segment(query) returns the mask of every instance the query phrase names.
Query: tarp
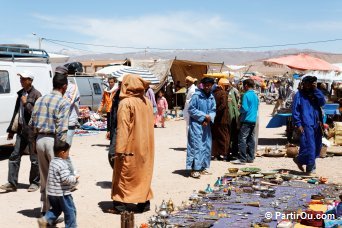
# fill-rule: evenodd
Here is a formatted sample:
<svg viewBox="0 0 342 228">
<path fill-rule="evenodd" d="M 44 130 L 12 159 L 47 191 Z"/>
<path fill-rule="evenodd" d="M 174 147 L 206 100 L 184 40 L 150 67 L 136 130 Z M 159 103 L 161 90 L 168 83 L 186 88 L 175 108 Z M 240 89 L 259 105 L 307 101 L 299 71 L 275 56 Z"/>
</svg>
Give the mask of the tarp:
<svg viewBox="0 0 342 228">
<path fill-rule="evenodd" d="M 234 71 L 242 70 L 242 69 L 247 67 L 248 66 L 240 65 L 225 65 L 229 70 Z"/>
<path fill-rule="evenodd" d="M 284 65 L 289 67 L 290 68 L 300 70 L 308 70 L 329 71 L 341 71 L 338 67 L 323 60 L 315 57 L 313 57 L 307 54 L 300 54 L 296 55 L 292 55 L 264 60 L 265 65 L 271 65 L 271 66 L 275 64 L 278 65 Z"/>
<path fill-rule="evenodd" d="M 171 69 L 171 73 L 174 82 L 180 81 L 181 84 L 184 85 L 186 76 L 190 76 L 194 78 L 196 78 L 200 81 L 203 77 L 203 74 L 206 74 L 208 71 L 208 67 L 211 66 L 222 66 L 222 63 L 202 62 L 191 61 L 185 60 L 176 60 L 176 58 L 173 62 Z"/>
<path fill-rule="evenodd" d="M 151 85 L 151 86 L 155 92 L 161 89 L 165 83 L 168 75 L 169 75 L 170 69 L 173 62 L 173 60 L 142 60 L 130 59 L 131 65 L 132 67 L 136 67 L 149 69 L 150 72 L 159 79 L 160 83 L 155 85 Z"/>
<path fill-rule="evenodd" d="M 112 72 L 112 76 L 118 78 L 119 78 L 126 74 L 133 74 L 138 75 L 143 79 L 155 85 L 160 83 L 160 81 L 148 68 L 136 67 L 125 67 L 127 68 L 120 69 L 116 71 Z"/>
<path fill-rule="evenodd" d="M 124 65 L 114 65 L 112 66 L 108 66 L 101 69 L 95 72 L 98 75 L 102 75 L 111 76 L 113 72 L 117 71 L 121 69 L 128 68 L 128 66 Z"/>
<path fill-rule="evenodd" d="M 221 73 L 209 73 L 202 75 L 206 77 L 221 78 L 234 78 L 234 75 L 229 73 L 223 72 Z"/>
</svg>

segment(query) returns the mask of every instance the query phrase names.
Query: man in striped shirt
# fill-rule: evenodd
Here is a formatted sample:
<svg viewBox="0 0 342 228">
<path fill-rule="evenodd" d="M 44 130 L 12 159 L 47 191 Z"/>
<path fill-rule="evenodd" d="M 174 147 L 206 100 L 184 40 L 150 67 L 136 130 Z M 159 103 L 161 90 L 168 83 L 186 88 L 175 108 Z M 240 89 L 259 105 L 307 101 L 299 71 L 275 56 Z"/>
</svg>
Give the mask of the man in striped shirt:
<svg viewBox="0 0 342 228">
<path fill-rule="evenodd" d="M 47 191 L 48 199 L 51 205 L 51 209 L 46 212 L 45 216 L 38 219 L 39 228 L 45 227 L 49 224 L 50 226 L 57 219 L 59 215 L 63 212 L 65 217 L 65 224 L 66 228 L 72 228 L 77 227 L 76 220 L 76 210 L 71 193 L 72 186 L 76 184 L 78 180 L 79 176 L 75 176 L 70 172 L 68 164 L 66 160 L 69 156 L 69 149 L 70 147 L 68 143 L 58 140 L 56 140 L 54 144 L 54 153 L 55 157 L 51 161 L 49 168 L 48 180 L 47 187 Z"/>
<path fill-rule="evenodd" d="M 66 142 L 68 128 L 70 105 L 63 97 L 63 95 L 66 91 L 68 85 L 68 81 L 66 76 L 57 72 L 56 72 L 53 79 L 53 90 L 51 93 L 39 98 L 36 102 L 32 114 L 30 123 L 37 135 L 36 147 L 38 158 L 41 181 L 41 200 L 42 204 L 41 213 L 44 214 L 50 208 L 46 193 L 46 186 L 49 164 L 54 156 L 53 149 L 55 138 L 62 141 Z"/>
</svg>

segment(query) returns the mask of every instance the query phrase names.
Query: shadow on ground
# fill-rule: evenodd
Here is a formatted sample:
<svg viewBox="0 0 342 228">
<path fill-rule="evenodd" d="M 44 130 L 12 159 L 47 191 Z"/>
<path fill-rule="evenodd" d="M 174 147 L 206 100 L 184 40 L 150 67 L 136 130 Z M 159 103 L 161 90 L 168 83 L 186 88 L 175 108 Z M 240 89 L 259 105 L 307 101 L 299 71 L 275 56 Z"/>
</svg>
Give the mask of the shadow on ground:
<svg viewBox="0 0 342 228">
<path fill-rule="evenodd" d="M 177 148 L 168 148 L 176 151 L 181 151 L 186 152 L 187 148 L 179 147 L 175 147 Z"/>
<path fill-rule="evenodd" d="M 109 147 L 109 144 L 93 144 L 90 146 L 94 147 L 92 146 L 103 147 Z"/>
<path fill-rule="evenodd" d="M 182 170 L 176 170 L 171 173 L 176 174 L 186 177 L 189 177 L 190 175 L 190 174 L 189 170 L 184 170 L 186 169 Z"/>
<path fill-rule="evenodd" d="M 104 189 L 111 189 L 112 187 L 112 182 L 108 181 L 100 181 L 96 183 L 96 186 L 98 186 Z"/>
<path fill-rule="evenodd" d="M 303 172 L 297 170 L 285 169 L 275 169 L 279 172 L 288 172 L 289 174 L 301 176 L 306 176 L 307 174 Z"/>
<path fill-rule="evenodd" d="M 27 209 L 16 212 L 20 214 L 21 214 L 27 217 L 34 218 L 39 218 L 40 216 L 40 209 L 39 207 L 37 208 L 31 209 Z"/>
<path fill-rule="evenodd" d="M 114 206 L 113 205 L 113 201 L 102 201 L 98 203 L 98 205 L 104 213 L 108 213 L 113 214 L 113 210 Z M 130 203 L 125 203 L 126 211 L 132 211 L 136 214 L 140 214 L 141 212 L 138 211 L 138 208 L 136 204 Z"/>
<path fill-rule="evenodd" d="M 284 145 L 288 143 L 288 140 L 285 138 L 259 138 L 258 141 L 258 145 L 262 145 L 260 146 L 267 145 Z"/>
</svg>

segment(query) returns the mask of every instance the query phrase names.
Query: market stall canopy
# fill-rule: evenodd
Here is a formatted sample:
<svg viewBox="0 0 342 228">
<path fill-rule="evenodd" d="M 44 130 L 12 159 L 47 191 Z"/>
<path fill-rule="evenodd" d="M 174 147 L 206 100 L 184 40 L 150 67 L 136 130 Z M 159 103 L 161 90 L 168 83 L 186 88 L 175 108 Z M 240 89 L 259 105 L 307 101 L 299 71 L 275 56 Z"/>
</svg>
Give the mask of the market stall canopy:
<svg viewBox="0 0 342 228">
<path fill-rule="evenodd" d="M 181 94 L 186 93 L 186 89 L 187 91 L 186 87 L 184 87 L 175 92 L 177 94 Z"/>
<path fill-rule="evenodd" d="M 203 77 L 203 74 L 206 74 L 208 71 L 208 66 L 216 66 L 221 67 L 222 63 L 201 62 L 192 61 L 184 60 L 179 60 L 175 59 L 172 64 L 171 69 L 171 74 L 174 82 L 180 81 L 183 85 L 185 84 L 185 80 L 186 76 L 190 76 L 194 78 L 196 78 L 200 81 Z"/>
<path fill-rule="evenodd" d="M 262 82 L 265 80 L 259 76 L 250 76 L 249 78 L 255 81 Z"/>
<path fill-rule="evenodd" d="M 340 68 L 321 59 L 305 54 L 300 54 L 296 55 L 291 55 L 278 58 L 273 58 L 266 60 L 264 60 L 264 64 L 267 65 L 271 66 L 276 65 L 284 65 L 289 67 L 290 68 L 298 70 L 308 70 L 329 71 L 340 71 Z"/>
<path fill-rule="evenodd" d="M 129 68 L 128 66 L 124 65 L 111 65 L 113 66 L 108 66 L 101 69 L 95 72 L 96 74 L 101 75 L 112 75 L 113 72 L 117 71 L 122 69 Z"/>
<path fill-rule="evenodd" d="M 245 68 L 248 66 L 240 65 L 225 65 L 228 69 L 232 71 L 237 71 Z"/>
<path fill-rule="evenodd" d="M 203 74 L 204 77 L 208 77 L 219 78 L 234 78 L 234 75 L 229 73 L 206 73 L 208 74 Z"/>
<path fill-rule="evenodd" d="M 112 72 L 112 76 L 118 78 L 125 74 L 136 74 L 141 76 L 144 80 L 148 81 L 152 84 L 159 84 L 160 82 L 158 78 L 147 69 L 141 68 L 129 67 L 125 67 L 127 68 L 120 69 L 116 71 Z"/>
<path fill-rule="evenodd" d="M 164 85 L 170 72 L 170 69 L 173 62 L 173 59 L 146 59 L 148 60 L 129 59 L 131 66 L 134 67 L 148 69 L 160 82 L 159 84 L 155 84 L 151 87 L 155 92 L 160 90 Z"/>
</svg>

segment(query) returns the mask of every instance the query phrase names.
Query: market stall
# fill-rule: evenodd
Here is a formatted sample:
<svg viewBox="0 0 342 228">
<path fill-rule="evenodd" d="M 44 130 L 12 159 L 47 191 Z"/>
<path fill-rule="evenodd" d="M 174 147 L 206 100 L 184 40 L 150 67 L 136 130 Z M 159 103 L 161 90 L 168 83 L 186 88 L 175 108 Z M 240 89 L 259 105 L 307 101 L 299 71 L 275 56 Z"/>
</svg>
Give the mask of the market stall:
<svg viewBox="0 0 342 228">
<path fill-rule="evenodd" d="M 298 227 L 295 225 L 308 225 L 318 227 L 332 227 L 337 224 L 342 224 L 342 220 L 337 219 L 342 216 L 342 205 L 341 203 L 342 185 L 333 184 L 328 182 L 327 178 L 322 177 L 300 176 L 290 173 L 286 170 L 277 170 L 263 171 L 258 168 L 249 167 L 239 169 L 237 168 L 229 168 L 227 173 L 217 179 L 213 185 L 209 184 L 201 190 L 193 192 L 190 196 L 188 202 L 184 202 L 178 206 L 174 205 L 171 199 L 167 202 L 163 201 L 159 209 L 156 209 L 156 215 L 151 217 L 145 227 Z"/>
</svg>

